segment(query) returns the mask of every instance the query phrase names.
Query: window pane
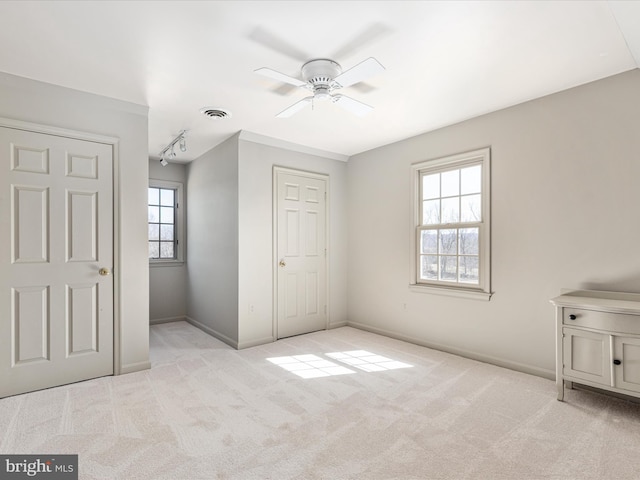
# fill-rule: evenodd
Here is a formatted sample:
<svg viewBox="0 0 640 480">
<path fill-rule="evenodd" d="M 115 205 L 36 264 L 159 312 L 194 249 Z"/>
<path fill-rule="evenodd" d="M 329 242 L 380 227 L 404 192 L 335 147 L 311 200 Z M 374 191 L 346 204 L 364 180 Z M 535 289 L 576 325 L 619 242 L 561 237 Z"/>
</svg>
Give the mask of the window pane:
<svg viewBox="0 0 640 480">
<path fill-rule="evenodd" d="M 459 201 L 460 197 L 455 197 L 441 200 L 442 206 L 442 210 L 441 223 L 458 223 L 460 220 Z"/>
<path fill-rule="evenodd" d="M 444 197 L 459 195 L 459 176 L 460 170 L 452 170 L 454 171 L 443 172 L 441 175 L 441 196 Z"/>
<path fill-rule="evenodd" d="M 476 166 L 465 168 L 461 170 L 461 194 L 481 193 L 481 165 L 476 165 Z"/>
<path fill-rule="evenodd" d="M 169 224 L 173 224 L 174 222 L 174 209 L 171 207 L 160 207 L 160 219 L 161 223 Z"/>
<path fill-rule="evenodd" d="M 439 230 L 439 237 L 440 240 L 439 251 L 440 254 L 450 254 L 457 255 L 457 229 L 447 229 L 445 230 Z"/>
<path fill-rule="evenodd" d="M 438 257 L 440 258 L 440 280 L 447 281 L 457 281 L 457 256 L 443 256 Z"/>
<path fill-rule="evenodd" d="M 155 207 L 151 206 L 148 209 L 148 221 L 151 222 L 155 222 L 155 223 L 159 222 L 159 207 Z"/>
<path fill-rule="evenodd" d="M 477 255 L 479 252 L 479 228 L 468 228 L 466 229 L 459 229 L 459 253 L 462 255 Z"/>
<path fill-rule="evenodd" d="M 173 241 L 174 239 L 174 230 L 175 230 L 173 225 L 164 225 L 164 224 L 160 226 L 160 228 L 161 240 L 166 241 Z"/>
<path fill-rule="evenodd" d="M 168 189 L 161 189 L 160 192 L 160 204 L 163 206 L 174 206 L 174 190 Z"/>
<path fill-rule="evenodd" d="M 148 191 L 148 204 L 151 205 L 159 205 L 159 189 L 157 188 L 149 188 Z"/>
<path fill-rule="evenodd" d="M 149 242 L 149 258 L 159 258 L 160 249 L 159 248 L 159 243 L 157 242 Z"/>
<path fill-rule="evenodd" d="M 426 280 L 438 280 L 438 257 L 434 255 L 425 255 L 421 257 L 421 267 L 420 278 Z"/>
<path fill-rule="evenodd" d="M 479 262 L 477 256 L 459 256 L 460 268 L 460 276 L 459 281 L 463 283 L 478 284 L 479 282 Z"/>
<path fill-rule="evenodd" d="M 159 225 L 157 224 L 149 224 L 148 227 L 149 227 L 149 231 L 148 236 L 149 234 L 149 240 L 159 240 Z"/>
<path fill-rule="evenodd" d="M 436 224 L 440 223 L 440 200 L 429 200 L 423 202 L 423 225 L 427 225 Z"/>
<path fill-rule="evenodd" d="M 429 175 L 423 176 L 423 191 L 422 189 L 423 196 L 423 200 L 438 198 L 440 197 L 440 174 L 433 174 Z"/>
<path fill-rule="evenodd" d="M 160 258 L 174 258 L 174 246 L 173 242 L 160 242 Z"/>
<path fill-rule="evenodd" d="M 438 231 L 434 230 L 421 231 L 421 253 L 426 254 L 437 254 L 437 232 Z"/>
<path fill-rule="evenodd" d="M 465 196 L 461 197 L 461 222 L 474 222 L 482 220 L 481 207 L 481 194 L 473 195 Z"/>
</svg>

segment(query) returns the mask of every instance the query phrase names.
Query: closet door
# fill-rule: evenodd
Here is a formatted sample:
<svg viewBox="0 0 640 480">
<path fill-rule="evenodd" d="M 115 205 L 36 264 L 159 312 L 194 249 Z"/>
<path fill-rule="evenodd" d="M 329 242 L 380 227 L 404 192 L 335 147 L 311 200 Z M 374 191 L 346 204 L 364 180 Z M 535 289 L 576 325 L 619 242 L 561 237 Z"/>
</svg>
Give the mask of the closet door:
<svg viewBox="0 0 640 480">
<path fill-rule="evenodd" d="M 108 145 L 9 128 L 0 128 L 0 397 L 22 393 L 101 376 L 113 374 L 113 225 L 112 147 Z"/>
</svg>

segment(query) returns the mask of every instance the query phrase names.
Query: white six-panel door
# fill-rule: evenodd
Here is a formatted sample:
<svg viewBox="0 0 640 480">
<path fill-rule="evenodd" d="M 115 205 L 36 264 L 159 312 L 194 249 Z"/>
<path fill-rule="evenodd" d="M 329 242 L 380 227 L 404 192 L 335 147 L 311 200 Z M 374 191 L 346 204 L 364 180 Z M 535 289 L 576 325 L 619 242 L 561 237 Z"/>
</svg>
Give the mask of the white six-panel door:
<svg viewBox="0 0 640 480">
<path fill-rule="evenodd" d="M 316 175 L 279 170 L 275 170 L 277 195 L 276 207 L 276 238 L 277 266 L 276 264 L 277 337 L 281 338 L 315 331 L 327 328 L 327 289 L 326 234 L 326 199 L 327 183 L 326 179 Z"/>
<path fill-rule="evenodd" d="M 101 376 L 113 374 L 113 226 L 112 146 L 57 136 L 0 127 L 0 397 L 17 394 Z"/>
</svg>

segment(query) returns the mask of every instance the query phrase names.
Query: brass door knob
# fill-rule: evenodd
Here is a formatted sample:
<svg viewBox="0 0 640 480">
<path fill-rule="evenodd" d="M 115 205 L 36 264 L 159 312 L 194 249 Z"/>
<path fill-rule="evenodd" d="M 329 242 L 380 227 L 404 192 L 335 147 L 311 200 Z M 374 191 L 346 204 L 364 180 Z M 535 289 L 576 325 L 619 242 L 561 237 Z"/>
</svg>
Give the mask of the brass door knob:
<svg viewBox="0 0 640 480">
<path fill-rule="evenodd" d="M 286 265 L 286 261 L 285 263 L 284 259 L 281 259 L 279 262 L 279 266 L 281 267 L 285 267 Z"/>
<path fill-rule="evenodd" d="M 103 267 L 104 268 L 100 268 L 99 273 L 102 276 L 107 276 L 111 274 L 111 270 Z"/>
</svg>

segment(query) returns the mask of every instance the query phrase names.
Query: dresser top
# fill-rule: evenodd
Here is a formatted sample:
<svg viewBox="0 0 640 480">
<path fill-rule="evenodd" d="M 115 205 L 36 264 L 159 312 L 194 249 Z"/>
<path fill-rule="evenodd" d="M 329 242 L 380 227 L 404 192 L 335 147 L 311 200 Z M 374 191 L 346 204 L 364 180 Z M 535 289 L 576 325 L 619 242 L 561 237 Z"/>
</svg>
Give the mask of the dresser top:
<svg viewBox="0 0 640 480">
<path fill-rule="evenodd" d="M 553 305 L 557 307 L 568 307 L 614 313 L 640 315 L 640 294 L 633 293 L 613 292 L 582 290 L 575 290 L 573 291 L 567 291 L 561 295 L 550 300 Z"/>
</svg>

